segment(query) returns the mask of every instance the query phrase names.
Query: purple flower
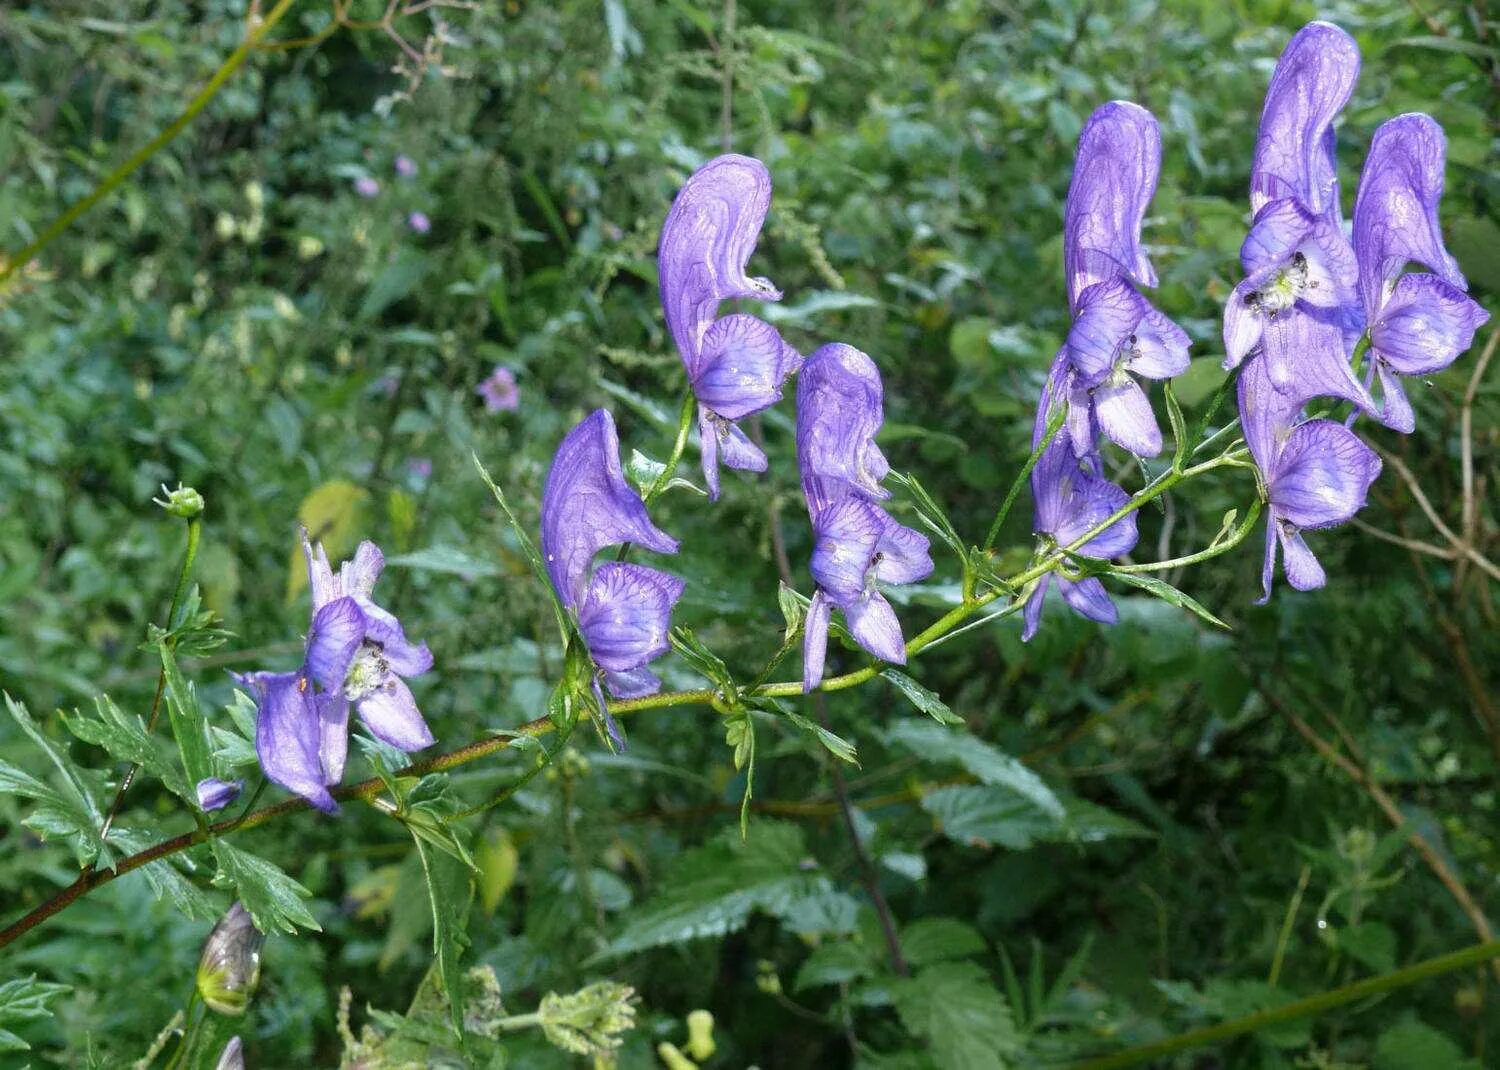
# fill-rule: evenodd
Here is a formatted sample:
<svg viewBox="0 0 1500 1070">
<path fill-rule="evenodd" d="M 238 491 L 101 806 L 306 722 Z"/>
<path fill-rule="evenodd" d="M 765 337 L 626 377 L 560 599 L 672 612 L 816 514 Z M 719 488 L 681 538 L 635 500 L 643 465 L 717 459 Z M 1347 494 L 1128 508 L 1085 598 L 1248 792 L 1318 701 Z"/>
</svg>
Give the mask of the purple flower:
<svg viewBox="0 0 1500 1070">
<path fill-rule="evenodd" d="M 336 812 L 337 806 L 327 788 L 340 782 L 347 751 L 347 705 L 339 706 L 327 696 L 315 696 L 309 677 L 301 670 L 283 673 L 260 672 L 231 675 L 253 695 L 257 705 L 255 744 L 260 766 L 270 780 L 327 813 Z"/>
<path fill-rule="evenodd" d="M 767 279 L 746 276 L 746 267 L 767 212 L 771 194 L 770 176 L 762 162 L 745 156 L 723 155 L 708 162 L 691 176 L 678 193 L 662 229 L 658 256 L 660 293 L 668 328 L 680 353 L 699 405 L 699 427 L 704 477 L 712 499 L 719 497 L 718 461 L 734 469 L 764 472 L 768 461 L 763 453 L 734 423 L 779 401 L 784 380 L 799 368 L 803 360 L 768 323 L 744 313 L 717 318 L 720 302 L 741 297 L 777 301 L 782 295 Z"/>
<path fill-rule="evenodd" d="M 1284 568 L 1288 580 L 1297 590 L 1317 589 L 1326 583 L 1326 573 L 1304 541 L 1301 531 L 1331 527 L 1346 522 L 1364 505 L 1368 489 L 1381 470 L 1380 458 L 1347 427 L 1330 420 L 1302 421 L 1306 392 L 1282 392 L 1270 379 L 1265 360 L 1255 358 L 1241 371 L 1237 385 L 1241 421 L 1247 445 L 1263 475 L 1269 505 L 1261 603 L 1270 598 L 1278 545 L 1285 556 Z"/>
<path fill-rule="evenodd" d="M 475 391 L 483 400 L 486 410 L 491 413 L 502 411 L 515 411 L 519 404 L 519 395 L 515 375 L 509 368 L 497 365 L 489 376 L 478 384 Z"/>
<path fill-rule="evenodd" d="M 395 157 L 394 164 L 395 173 L 402 178 L 408 178 L 414 176 L 418 169 L 417 164 L 408 156 L 402 154 Z"/>
<path fill-rule="evenodd" d="M 808 359 L 797 389 L 797 444 L 803 487 L 816 539 L 809 568 L 817 585 L 804 626 L 804 691 L 812 691 L 822 679 L 831 611 L 835 606 L 843 612 L 851 634 L 863 649 L 882 660 L 903 665 L 906 659 L 904 638 L 894 611 L 876 583 L 905 584 L 925 578 L 933 569 L 927 537 L 896 522 L 876 502 L 890 496 L 880 484 L 890 467 L 873 440 L 883 420 L 881 382 L 877 368 L 867 355 L 848 345 L 833 343 L 822 346 Z"/>
<path fill-rule="evenodd" d="M 1373 370 L 1382 385 L 1384 422 L 1398 431 L 1409 432 L 1415 428 L 1414 415 L 1399 376 L 1424 374 L 1443 369 L 1471 345 L 1474 333 L 1489 315 L 1467 295 L 1464 275 L 1444 247 L 1437 212 L 1442 193 L 1446 143 L 1441 127 L 1427 115 L 1411 113 L 1387 121 L 1376 131 L 1362 173 L 1354 211 L 1354 237 L 1358 268 L 1358 289 L 1370 335 Z M 1422 265 L 1432 273 L 1402 274 L 1409 261 Z"/>
<path fill-rule="evenodd" d="M 222 1051 L 218 1061 L 215 1066 L 215 1070 L 245 1070 L 242 1040 L 237 1034 L 229 1040 Z"/>
<path fill-rule="evenodd" d="M 1159 125 L 1149 111 L 1128 101 L 1112 101 L 1097 108 L 1081 131 L 1064 216 L 1064 269 L 1071 309 L 1077 314 L 1082 296 L 1091 286 L 1124 275 L 1143 287 L 1156 287 L 1157 276 L 1140 242 L 1142 219 L 1157 185 L 1160 161 Z"/>
<path fill-rule="evenodd" d="M 574 427 L 559 445 L 546 481 L 542 502 L 542 551 L 547 571 L 562 604 L 576 614 L 579 631 L 613 696 L 621 698 L 641 697 L 659 690 L 660 680 L 645 666 L 667 650 L 671 610 L 684 588 L 683 580 L 648 566 L 612 561 L 593 567 L 594 556 L 607 545 L 632 542 L 660 553 L 676 553 L 679 543 L 653 525 L 641 497 L 625 482 L 614 421 L 607 410 L 598 409 Z"/>
<path fill-rule="evenodd" d="M 417 210 L 409 213 L 407 220 L 409 228 L 416 233 L 426 235 L 431 229 L 431 220 L 424 212 Z"/>
<path fill-rule="evenodd" d="M 411 459 L 408 463 L 408 469 L 413 476 L 420 481 L 424 481 L 432 476 L 433 464 L 431 458 L 419 457 Z"/>
<path fill-rule="evenodd" d="M 216 778 L 210 777 L 199 781 L 195 788 L 200 808 L 206 812 L 221 809 L 234 800 L 241 792 L 244 783 L 241 779 L 231 782 Z"/>
<path fill-rule="evenodd" d="M 373 178 L 367 175 L 357 178 L 354 184 L 355 192 L 363 198 L 371 199 L 379 195 L 380 189 L 379 183 Z"/>
</svg>

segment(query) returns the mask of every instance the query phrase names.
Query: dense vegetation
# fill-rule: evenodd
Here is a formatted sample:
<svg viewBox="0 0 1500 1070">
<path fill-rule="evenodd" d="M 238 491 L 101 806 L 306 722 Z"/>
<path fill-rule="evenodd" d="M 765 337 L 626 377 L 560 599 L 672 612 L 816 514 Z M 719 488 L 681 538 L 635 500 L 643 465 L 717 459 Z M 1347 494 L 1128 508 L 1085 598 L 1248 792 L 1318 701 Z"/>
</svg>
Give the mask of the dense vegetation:
<svg viewBox="0 0 1500 1070">
<path fill-rule="evenodd" d="M 752 266 L 787 295 L 757 309 L 803 354 L 836 339 L 870 353 L 885 380 L 884 448 L 895 517 L 915 527 L 939 505 L 966 546 L 978 545 L 1030 453 L 1038 392 L 1068 327 L 1061 211 L 1082 122 L 1104 100 L 1134 99 L 1162 123 L 1162 174 L 1144 234 L 1161 280 L 1151 299 L 1193 337 L 1194 363 L 1174 384 L 1188 427 L 1224 426 L 1221 320 L 1248 220 L 1247 183 L 1261 103 L 1277 54 L 1306 20 L 1327 17 L 1355 36 L 1365 65 L 1338 132 L 1346 212 L 1375 127 L 1398 111 L 1428 111 L 1449 137 L 1443 233 L 1481 305 L 1500 311 L 1500 24 L 1484 3 L 1006 0 L 480 2 L 65 0 L 0 8 L 0 248 L 15 254 L 176 118 L 225 59 L 262 33 L 188 126 L 0 283 L 0 835 L 0 925 L 11 925 L 92 871 L 87 891 L 0 951 L 0 1064 L 211 1067 L 235 1034 L 251 1067 L 443 1065 L 970 1068 L 1064 1065 L 1252 1014 L 1488 940 L 1500 906 L 1499 406 L 1493 321 L 1452 368 L 1410 385 L 1418 429 L 1406 437 L 1362 422 L 1385 467 L 1357 523 L 1312 536 L 1329 586 L 1260 604 L 1260 533 L 1213 560 L 1160 574 L 1191 599 L 1111 583 L 1121 622 L 1106 629 L 1053 606 L 1029 644 L 1015 615 L 960 634 L 890 674 L 807 701 L 725 702 L 760 677 L 802 612 L 778 580 L 809 596 L 812 537 L 798 480 L 792 397 L 761 415 L 769 473 L 726 472 L 720 501 L 674 486 L 651 502 L 653 520 L 680 541 L 676 650 L 656 665 L 669 691 L 720 688 L 715 704 L 650 706 L 619 715 L 629 746 L 619 753 L 557 689 L 568 673 L 548 591 L 528 562 L 547 465 L 565 432 L 595 407 L 612 409 L 634 475 L 670 454 L 686 384 L 657 296 L 656 243 L 672 197 L 695 167 L 726 148 L 764 160 L 776 191 Z M 340 560 L 372 538 L 388 559 L 376 596 L 435 657 L 412 687 L 438 743 L 417 760 L 480 744 L 424 778 L 393 776 L 407 758 L 360 734 L 336 817 L 289 805 L 198 843 L 194 829 L 286 798 L 254 769 L 253 704 L 227 673 L 297 666 L 309 603 L 299 520 Z M 1161 1066 L 1422 1068 L 1500 1066 L 1496 973 L 1472 964 L 1166 1057 Z M 1137 562 L 1194 553 L 1258 499 L 1252 472 L 1225 466 L 1142 508 Z M 207 1009 L 194 988 L 202 940 L 237 896 L 271 935 L 243 1018 Z M 934 575 L 891 593 L 909 638 L 964 603 L 959 558 L 934 535 Z M 1004 576 L 1032 561 L 1031 507 L 1024 490 L 987 560 Z M 245 796 L 207 819 L 183 796 L 207 769 L 247 778 Z M 111 880 L 111 863 L 179 835 L 187 848 Z M 151 504 L 167 485 L 201 493 L 201 519 Z M 1112 451 L 1112 474 L 1133 490 L 1163 470 Z M 132 763 L 143 765 L 106 836 L 99 830 Z M 829 676 L 870 663 L 835 637 Z M 799 676 L 794 638 L 772 681 Z M 198 541 L 188 584 L 179 584 L 188 529 Z M 512 528 L 477 459 L 518 516 Z M 693 443 L 678 474 L 699 480 Z"/>
</svg>

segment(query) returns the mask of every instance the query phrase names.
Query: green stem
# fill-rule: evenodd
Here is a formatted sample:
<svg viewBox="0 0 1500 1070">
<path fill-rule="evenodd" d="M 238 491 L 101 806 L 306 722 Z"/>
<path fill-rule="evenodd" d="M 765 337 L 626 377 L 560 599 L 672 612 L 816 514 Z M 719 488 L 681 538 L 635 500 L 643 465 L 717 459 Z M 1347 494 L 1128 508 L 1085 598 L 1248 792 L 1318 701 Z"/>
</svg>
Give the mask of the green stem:
<svg viewBox="0 0 1500 1070">
<path fill-rule="evenodd" d="M 1059 408 L 1050 421 L 1043 438 L 1032 451 L 1026 463 L 1013 482 L 989 529 L 982 549 L 987 552 L 993 547 L 1002 526 L 1027 479 L 1043 453 L 1053 440 L 1062 426 L 1066 413 L 1066 408 Z"/>
<path fill-rule="evenodd" d="M 233 52 L 172 122 L 107 176 L 85 197 L 70 207 L 34 240 L 14 255 L 0 260 L 0 286 L 79 218 L 111 193 L 152 156 L 182 132 L 214 97 L 266 35 L 290 9 L 297 0 L 279 0 L 276 5 Z"/>
<path fill-rule="evenodd" d="M 1444 973 L 1480 964 L 1500 956 L 1500 940 L 1491 940 L 1414 964 L 1399 970 L 1369 978 L 1276 1007 L 1110 1055 L 1074 1064 L 1071 1070 L 1110 1070 L 1152 1062 L 1172 1053 L 1221 1041 L 1267 1028 L 1285 1021 L 1316 1014 L 1372 996 L 1392 991 Z"/>
<path fill-rule="evenodd" d="M 1257 498 L 1252 502 L 1245 518 L 1227 539 L 1216 542 L 1203 550 L 1185 556 L 1153 562 L 1112 567 L 1112 571 L 1118 573 L 1138 573 L 1167 570 L 1204 561 L 1225 553 L 1241 544 L 1254 527 L 1262 508 L 1262 502 Z"/>
<path fill-rule="evenodd" d="M 644 504 L 648 505 L 666 488 L 673 476 L 684 453 L 695 410 L 695 396 L 690 390 L 685 397 L 680 410 L 678 431 L 669 457 L 663 470 L 652 483 L 643 497 Z"/>
</svg>

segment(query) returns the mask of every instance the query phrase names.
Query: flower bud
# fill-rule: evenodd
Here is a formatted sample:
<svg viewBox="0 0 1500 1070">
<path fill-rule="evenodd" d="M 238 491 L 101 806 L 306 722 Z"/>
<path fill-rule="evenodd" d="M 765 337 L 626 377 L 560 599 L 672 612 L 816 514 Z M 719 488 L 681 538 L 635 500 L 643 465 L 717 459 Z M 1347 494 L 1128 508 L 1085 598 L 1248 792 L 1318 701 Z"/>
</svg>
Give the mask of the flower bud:
<svg viewBox="0 0 1500 1070">
<path fill-rule="evenodd" d="M 197 990 L 207 1006 L 218 1013 L 235 1016 L 244 1014 L 258 984 L 260 969 L 260 951 L 265 937 L 256 929 L 249 913 L 237 900 L 210 932 L 203 946 L 196 977 Z"/>
<path fill-rule="evenodd" d="M 237 230 L 237 222 L 232 214 L 225 212 L 220 212 L 215 220 L 215 233 L 220 240 L 226 241 L 232 238 Z"/>
<path fill-rule="evenodd" d="M 180 485 L 175 489 L 169 490 L 164 484 L 160 487 L 165 498 L 152 500 L 172 515 L 185 519 L 192 519 L 201 515 L 205 507 L 205 502 L 201 494 L 192 488 Z"/>
<path fill-rule="evenodd" d="M 697 1070 L 697 1065 L 690 1060 L 674 1045 L 668 1042 L 663 1042 L 657 1045 L 657 1053 L 662 1062 L 668 1070 Z"/>
<path fill-rule="evenodd" d="M 244 784 L 243 780 L 227 781 L 212 777 L 197 782 L 196 793 L 200 808 L 206 812 L 220 809 L 232 802 L 240 793 Z"/>
<path fill-rule="evenodd" d="M 214 1070 L 245 1070 L 245 1065 L 242 1042 L 240 1036 L 233 1036 L 225 1046 Z"/>
<path fill-rule="evenodd" d="M 700 1062 L 706 1061 L 715 1053 L 716 1045 L 713 1036 L 714 1019 L 712 1013 L 705 1009 L 698 1009 L 689 1013 L 686 1020 L 689 1036 L 686 1048 L 692 1057 Z"/>
</svg>

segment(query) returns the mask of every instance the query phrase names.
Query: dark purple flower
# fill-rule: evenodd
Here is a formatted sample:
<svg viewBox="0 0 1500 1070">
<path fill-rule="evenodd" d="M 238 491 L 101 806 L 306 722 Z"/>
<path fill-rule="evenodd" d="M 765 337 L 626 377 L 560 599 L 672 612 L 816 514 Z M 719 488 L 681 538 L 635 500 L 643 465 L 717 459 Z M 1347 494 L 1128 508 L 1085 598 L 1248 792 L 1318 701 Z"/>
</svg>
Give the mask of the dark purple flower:
<svg viewBox="0 0 1500 1070">
<path fill-rule="evenodd" d="M 260 766 L 270 780 L 328 813 L 336 812 L 337 805 L 327 789 L 341 780 L 347 749 L 347 704 L 339 705 L 322 696 L 315 697 L 312 683 L 305 672 L 231 674 L 250 692 L 257 704 L 255 743 Z"/>
<path fill-rule="evenodd" d="M 378 196 L 380 191 L 379 183 L 373 178 L 369 176 L 360 176 L 354 183 L 355 190 L 359 196 L 368 199 Z"/>
<path fill-rule="evenodd" d="M 394 161 L 394 169 L 397 175 L 403 178 L 408 178 L 414 176 L 418 169 L 417 164 L 408 156 L 401 154 L 396 157 Z"/>
<path fill-rule="evenodd" d="M 769 206 L 772 182 L 764 165 L 754 158 L 730 154 L 715 158 L 696 171 L 678 192 L 662 229 L 658 257 L 660 294 L 668 328 L 682 357 L 692 389 L 698 400 L 703 472 L 712 499 L 719 496 L 718 464 L 747 471 L 765 471 L 767 460 L 762 452 L 734 423 L 779 401 L 783 381 L 800 367 L 802 359 L 768 323 L 744 313 L 717 318 L 721 301 L 739 298 L 779 301 L 781 294 L 767 279 L 748 276 L 745 271 Z"/>
<path fill-rule="evenodd" d="M 1416 421 L 1399 376 L 1424 374 L 1443 369 L 1472 344 L 1474 332 L 1490 317 L 1466 292 L 1467 285 L 1456 261 L 1444 247 L 1437 214 L 1443 188 L 1446 142 L 1441 127 L 1427 115 L 1411 113 L 1386 121 L 1376 132 L 1362 173 L 1353 218 L 1360 296 L 1371 341 L 1370 356 L 1383 393 L 1383 421 L 1396 430 L 1410 433 Z M 1412 261 L 1432 273 L 1402 274 Z"/>
<path fill-rule="evenodd" d="M 220 809 L 232 802 L 241 792 L 244 782 L 240 780 L 230 782 L 218 778 L 210 777 L 199 781 L 196 787 L 196 794 L 200 808 L 206 812 Z"/>
<path fill-rule="evenodd" d="M 509 368 L 497 365 L 489 376 L 476 387 L 475 391 L 483 400 L 486 410 L 491 413 L 502 411 L 515 411 L 519 404 L 519 395 L 515 375 Z"/>
<path fill-rule="evenodd" d="M 424 235 L 430 231 L 432 223 L 429 217 L 422 211 L 416 210 L 409 213 L 407 220 L 409 228 L 416 233 Z"/>
<path fill-rule="evenodd" d="M 1261 603 L 1270 598 L 1278 544 L 1284 554 L 1286 579 L 1299 591 L 1323 587 L 1327 576 L 1300 533 L 1305 530 L 1331 527 L 1348 521 L 1364 504 L 1367 491 L 1381 470 L 1381 459 L 1349 429 L 1331 420 L 1302 421 L 1304 402 L 1319 391 L 1284 393 L 1271 381 L 1264 360 L 1256 358 L 1241 370 L 1237 385 L 1240 414 L 1246 442 L 1264 480 L 1269 505 Z"/>
<path fill-rule="evenodd" d="M 877 503 L 890 495 L 880 484 L 890 467 L 873 441 L 882 421 L 882 388 L 877 368 L 867 355 L 850 346 L 833 342 L 818 349 L 808 360 L 797 386 L 797 442 L 803 485 L 816 540 L 809 568 L 817 585 L 804 626 L 804 690 L 811 691 L 822 679 L 831 609 L 840 608 L 855 640 L 869 653 L 890 663 L 905 664 L 905 643 L 896 614 L 876 583 L 906 584 L 925 578 L 933 569 L 927 537 L 896 522 Z"/>
<path fill-rule="evenodd" d="M 579 630 L 612 695 L 627 699 L 656 692 L 661 681 L 644 666 L 667 650 L 671 609 L 685 588 L 682 579 L 646 566 L 613 561 L 593 567 L 594 556 L 607 545 L 632 542 L 660 553 L 676 553 L 679 544 L 652 524 L 643 500 L 625 481 L 620 461 L 617 431 L 608 410 L 598 409 L 573 428 L 558 447 L 543 491 L 541 547 L 545 565 L 561 603 L 576 614 Z"/>
</svg>

